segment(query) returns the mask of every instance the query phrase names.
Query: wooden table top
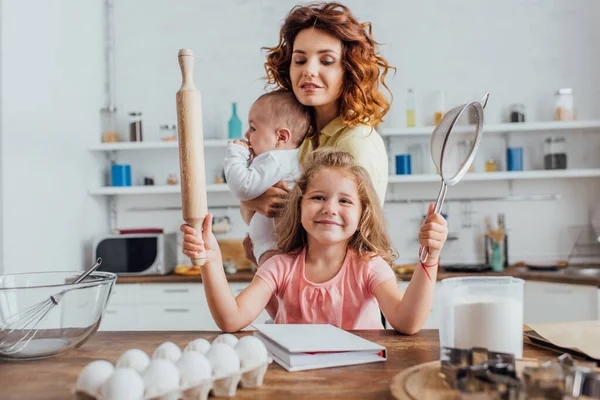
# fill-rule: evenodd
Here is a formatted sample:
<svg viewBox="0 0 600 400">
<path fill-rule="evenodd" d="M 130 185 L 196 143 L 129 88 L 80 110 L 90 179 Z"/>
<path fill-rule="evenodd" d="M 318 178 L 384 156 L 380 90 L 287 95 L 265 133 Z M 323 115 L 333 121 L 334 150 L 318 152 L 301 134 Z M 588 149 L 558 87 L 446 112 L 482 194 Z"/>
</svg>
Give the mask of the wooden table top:
<svg viewBox="0 0 600 400">
<path fill-rule="evenodd" d="M 385 362 L 289 373 L 275 363 L 270 365 L 261 387 L 254 389 L 238 389 L 235 399 L 261 398 L 266 399 L 330 398 L 341 399 L 393 399 L 389 387 L 392 378 L 401 371 L 414 365 L 439 359 L 438 330 L 424 330 L 414 336 L 405 336 L 391 330 L 354 331 L 358 335 L 387 347 L 389 359 Z M 123 352 L 132 348 L 139 348 L 151 355 L 156 347 L 166 341 L 171 341 L 183 348 L 191 340 L 202 337 L 211 341 L 221 332 L 98 332 L 80 348 L 60 357 L 30 361 L 0 361 L 0 398 L 5 399 L 65 399 L 74 398 L 71 391 L 82 368 L 95 359 L 105 359 L 114 364 Z M 557 354 L 525 344 L 523 357 L 534 357 L 542 359 L 556 358 Z M 238 333 L 237 337 L 253 333 L 247 331 Z"/>
</svg>

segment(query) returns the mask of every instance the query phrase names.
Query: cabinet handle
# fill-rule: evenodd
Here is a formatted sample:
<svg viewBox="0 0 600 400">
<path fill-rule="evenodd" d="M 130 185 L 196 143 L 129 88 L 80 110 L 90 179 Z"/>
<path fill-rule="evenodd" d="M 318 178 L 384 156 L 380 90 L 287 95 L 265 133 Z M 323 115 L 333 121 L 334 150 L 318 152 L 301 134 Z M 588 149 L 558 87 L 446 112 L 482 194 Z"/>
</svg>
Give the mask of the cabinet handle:
<svg viewBox="0 0 600 400">
<path fill-rule="evenodd" d="M 189 289 L 163 289 L 164 293 L 188 293 L 189 291 Z"/>
<path fill-rule="evenodd" d="M 187 309 L 171 308 L 163 310 L 166 312 L 175 313 L 187 313 L 191 310 Z"/>
</svg>

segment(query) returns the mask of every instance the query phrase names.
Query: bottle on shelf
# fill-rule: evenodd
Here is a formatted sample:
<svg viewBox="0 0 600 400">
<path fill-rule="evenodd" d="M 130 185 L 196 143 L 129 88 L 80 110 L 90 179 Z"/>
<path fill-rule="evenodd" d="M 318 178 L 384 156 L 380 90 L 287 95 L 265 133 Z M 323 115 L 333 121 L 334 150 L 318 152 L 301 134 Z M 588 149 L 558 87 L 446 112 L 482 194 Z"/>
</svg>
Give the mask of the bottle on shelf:
<svg viewBox="0 0 600 400">
<path fill-rule="evenodd" d="M 241 121 L 237 115 L 237 103 L 233 102 L 232 105 L 232 115 L 230 119 L 229 118 L 228 135 L 229 139 L 242 139 L 242 132 Z"/>
<path fill-rule="evenodd" d="M 415 121 L 416 113 L 416 106 L 415 95 L 413 89 L 408 89 L 406 103 L 406 127 L 415 127 L 416 125 Z"/>
<path fill-rule="evenodd" d="M 105 107 L 101 109 L 101 128 L 102 134 L 101 141 L 104 143 L 113 143 L 119 141 L 119 135 L 117 129 L 116 107 L 111 106 L 109 107 Z"/>
</svg>

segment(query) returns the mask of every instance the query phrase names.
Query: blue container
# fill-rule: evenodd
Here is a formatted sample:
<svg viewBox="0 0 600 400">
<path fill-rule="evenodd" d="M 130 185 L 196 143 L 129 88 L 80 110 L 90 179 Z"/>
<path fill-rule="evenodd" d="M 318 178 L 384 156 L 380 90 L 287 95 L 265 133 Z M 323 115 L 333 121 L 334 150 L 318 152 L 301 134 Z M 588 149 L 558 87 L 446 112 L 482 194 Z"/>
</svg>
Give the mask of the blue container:
<svg viewBox="0 0 600 400">
<path fill-rule="evenodd" d="M 507 171 L 523 171 L 523 147 L 514 147 L 512 148 L 507 148 Z"/>
<path fill-rule="evenodd" d="M 409 175 L 412 173 L 411 168 L 411 155 L 409 154 L 398 154 L 400 155 L 396 155 L 396 174 L 401 175 Z"/>
<path fill-rule="evenodd" d="M 131 169 L 130 165 L 123 165 L 115 164 L 111 166 L 111 182 L 112 186 L 121 186 L 119 187 L 127 186 L 131 186 Z"/>
</svg>

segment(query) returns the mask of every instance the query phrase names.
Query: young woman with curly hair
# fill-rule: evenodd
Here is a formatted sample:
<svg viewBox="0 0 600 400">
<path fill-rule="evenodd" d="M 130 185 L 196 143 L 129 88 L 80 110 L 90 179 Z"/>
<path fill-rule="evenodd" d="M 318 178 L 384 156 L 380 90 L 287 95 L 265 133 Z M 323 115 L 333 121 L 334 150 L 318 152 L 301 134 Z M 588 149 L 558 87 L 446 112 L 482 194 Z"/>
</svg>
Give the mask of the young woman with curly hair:
<svg viewBox="0 0 600 400">
<path fill-rule="evenodd" d="M 347 7 L 339 3 L 332 2 L 296 6 L 290 11 L 281 28 L 278 46 L 269 48 L 265 65 L 267 76 L 267 84 L 276 89 L 292 91 L 301 103 L 310 107 L 313 117 L 313 128 L 301 146 L 300 161 L 304 161 L 308 153 L 319 147 L 331 147 L 348 152 L 353 156 L 356 163 L 366 169 L 378 195 L 379 200 L 383 205 L 388 179 L 388 159 L 383 140 L 374 127 L 381 122 L 391 105 L 381 91 L 382 86 L 392 95 L 384 81 L 391 67 L 377 51 L 378 43 L 374 40 L 370 23 L 358 21 Z M 283 184 L 271 188 L 258 198 L 242 203 L 242 211 L 245 219 L 255 211 L 271 217 L 278 215 L 285 202 L 287 190 Z"/>
</svg>

